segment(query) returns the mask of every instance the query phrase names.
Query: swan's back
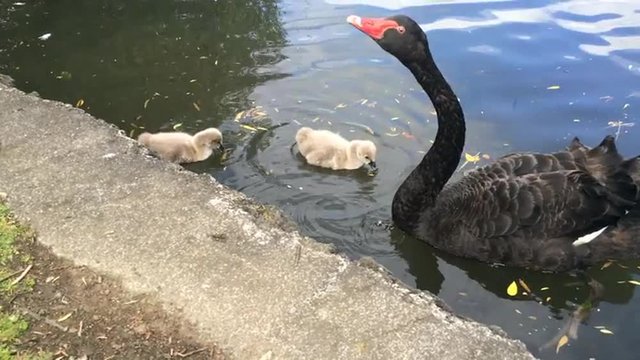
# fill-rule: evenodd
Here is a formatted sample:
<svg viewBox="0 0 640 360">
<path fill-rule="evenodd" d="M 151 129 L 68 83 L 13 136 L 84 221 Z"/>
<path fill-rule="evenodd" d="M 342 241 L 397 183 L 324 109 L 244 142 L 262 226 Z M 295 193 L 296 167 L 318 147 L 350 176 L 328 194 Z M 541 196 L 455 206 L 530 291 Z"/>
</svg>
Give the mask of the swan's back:
<svg viewBox="0 0 640 360">
<path fill-rule="evenodd" d="M 327 130 L 316 130 L 306 127 L 301 127 L 296 134 L 296 142 L 300 152 L 304 157 L 312 151 L 316 151 L 321 150 L 329 152 L 344 150 L 348 147 L 349 142 L 339 135 Z"/>
<path fill-rule="evenodd" d="M 180 132 L 162 132 L 153 134 L 147 133 L 142 133 L 138 138 L 138 142 L 139 142 L 153 152 L 162 158 L 172 162 L 193 161 L 188 159 L 194 158 L 196 151 L 193 141 L 193 137 L 189 134 Z"/>
<path fill-rule="evenodd" d="M 571 245 L 577 238 L 603 227 L 614 224 L 632 209 L 639 196 L 640 178 L 638 159 L 624 161 L 609 138 L 593 149 L 583 147 L 570 147 L 565 151 L 552 154 L 510 154 L 493 163 L 470 172 L 458 182 L 448 184 L 439 195 L 432 209 L 425 210 L 415 232 L 417 236 L 426 240 L 436 246 L 458 255 L 521 266 L 529 266 L 556 270 L 575 265 Z"/>
</svg>

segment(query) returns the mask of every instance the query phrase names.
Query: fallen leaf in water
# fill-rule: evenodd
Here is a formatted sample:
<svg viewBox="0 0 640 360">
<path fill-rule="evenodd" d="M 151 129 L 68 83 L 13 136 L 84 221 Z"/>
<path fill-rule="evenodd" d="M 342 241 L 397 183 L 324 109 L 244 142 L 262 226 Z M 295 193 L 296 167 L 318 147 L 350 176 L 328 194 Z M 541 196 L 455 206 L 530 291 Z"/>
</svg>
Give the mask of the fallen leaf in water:
<svg viewBox="0 0 640 360">
<path fill-rule="evenodd" d="M 242 112 L 237 113 L 234 119 L 234 121 L 238 122 L 239 120 L 243 115 L 245 111 L 240 111 Z"/>
<path fill-rule="evenodd" d="M 146 99 L 144 103 L 143 108 L 146 109 L 150 100 L 151 99 Z"/>
<path fill-rule="evenodd" d="M 257 129 L 248 125 L 241 124 L 240 127 L 244 128 L 251 131 L 257 131 Z"/>
<path fill-rule="evenodd" d="M 482 154 L 482 158 L 486 160 L 490 160 L 491 159 L 490 155 L 486 154 Z"/>
<path fill-rule="evenodd" d="M 551 297 L 547 297 L 545 300 L 547 303 L 551 301 Z"/>
<path fill-rule="evenodd" d="M 539 289 L 541 290 L 539 291 L 541 291 L 549 290 L 549 287 L 543 287 Z"/>
<path fill-rule="evenodd" d="M 615 334 L 611 331 L 605 328 L 602 328 L 598 330 L 600 331 L 600 332 L 604 334 L 610 335 L 614 335 Z"/>
<path fill-rule="evenodd" d="M 225 150 L 221 156 L 221 161 L 223 161 L 227 160 L 228 157 L 230 153 L 230 150 Z"/>
<path fill-rule="evenodd" d="M 37 38 L 44 41 L 50 38 L 52 34 L 50 33 L 46 33 L 42 35 Z"/>
<path fill-rule="evenodd" d="M 84 101 L 83 99 L 79 99 L 76 104 L 75 106 L 79 108 L 80 107 L 84 105 Z"/>
<path fill-rule="evenodd" d="M 556 90 L 560 89 L 560 86 L 558 85 L 550 85 L 552 86 L 548 86 L 547 89 L 548 90 Z"/>
<path fill-rule="evenodd" d="M 628 283 L 635 285 L 640 286 L 640 281 L 634 280 L 629 280 Z"/>
<path fill-rule="evenodd" d="M 375 134 L 373 130 L 368 126 L 360 123 L 352 122 L 345 122 L 345 124 L 362 128 L 363 129 L 370 133 L 372 135 L 374 135 Z"/>
<path fill-rule="evenodd" d="M 628 108 L 628 107 L 631 105 L 627 103 L 623 106 L 623 110 Z"/>
<path fill-rule="evenodd" d="M 61 73 L 55 77 L 57 78 L 55 79 L 69 80 L 72 78 L 72 74 L 70 72 L 66 71 L 61 71 Z"/>
<path fill-rule="evenodd" d="M 415 136 L 407 132 L 402 132 L 402 135 L 406 138 L 412 140 L 416 139 L 415 138 Z"/>
<path fill-rule="evenodd" d="M 608 261 L 602 265 L 600 270 L 601 270 L 605 269 L 611 265 L 612 265 L 613 262 L 612 261 Z"/>
<path fill-rule="evenodd" d="M 515 281 L 512 281 L 510 285 L 508 286 L 507 290 L 507 294 L 510 296 L 516 296 L 518 292 L 518 287 Z"/>
<path fill-rule="evenodd" d="M 563 335 L 559 340 L 556 347 L 556 353 L 558 353 L 561 347 L 567 344 L 569 340 L 567 336 L 565 335 Z"/>
<path fill-rule="evenodd" d="M 465 160 L 468 162 L 473 163 L 475 163 L 481 160 L 480 159 L 479 153 L 475 155 L 472 155 L 468 153 L 465 153 Z"/>
<path fill-rule="evenodd" d="M 200 111 L 201 110 L 197 103 L 193 102 L 192 105 L 193 103 L 194 108 L 198 111 Z"/>
<path fill-rule="evenodd" d="M 389 120 L 394 121 L 399 119 L 399 117 L 393 117 Z"/>
<path fill-rule="evenodd" d="M 192 79 L 191 78 L 190 83 L 193 83 L 197 81 L 196 79 Z"/>
<path fill-rule="evenodd" d="M 182 123 L 175 123 L 177 124 L 173 125 L 173 129 L 175 130 L 181 127 L 182 125 Z"/>
<path fill-rule="evenodd" d="M 343 103 L 338 104 L 335 108 L 336 109 L 344 108 L 348 106 L 347 105 Z"/>
<path fill-rule="evenodd" d="M 532 293 L 532 292 L 528 286 L 524 281 L 525 280 L 519 279 L 518 278 L 518 282 L 522 288 L 526 290 L 528 293 Z"/>
<path fill-rule="evenodd" d="M 360 103 L 361 105 L 365 105 L 368 101 L 368 99 L 364 98 L 366 99 L 362 99 Z"/>
</svg>

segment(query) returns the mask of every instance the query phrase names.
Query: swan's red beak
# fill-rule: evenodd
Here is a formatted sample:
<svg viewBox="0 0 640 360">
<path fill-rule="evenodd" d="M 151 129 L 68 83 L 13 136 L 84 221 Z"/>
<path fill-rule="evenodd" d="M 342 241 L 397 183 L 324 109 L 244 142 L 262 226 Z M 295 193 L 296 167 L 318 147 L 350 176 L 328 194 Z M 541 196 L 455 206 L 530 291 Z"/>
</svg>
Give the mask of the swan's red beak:
<svg viewBox="0 0 640 360">
<path fill-rule="evenodd" d="M 382 39 L 386 30 L 391 29 L 395 29 L 402 33 L 404 31 L 404 27 L 398 24 L 396 21 L 383 18 L 368 18 L 360 17 L 355 15 L 351 15 L 347 17 L 347 22 L 371 37 L 377 40 Z"/>
</svg>

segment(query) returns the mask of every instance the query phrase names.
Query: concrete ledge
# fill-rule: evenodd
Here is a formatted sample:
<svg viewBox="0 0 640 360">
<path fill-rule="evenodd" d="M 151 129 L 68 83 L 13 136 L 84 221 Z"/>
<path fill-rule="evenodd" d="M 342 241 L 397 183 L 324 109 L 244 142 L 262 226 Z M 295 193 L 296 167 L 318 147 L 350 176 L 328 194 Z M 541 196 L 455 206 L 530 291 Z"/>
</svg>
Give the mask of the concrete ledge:
<svg viewBox="0 0 640 360">
<path fill-rule="evenodd" d="M 177 312 L 198 327 L 200 340 L 214 342 L 237 359 L 533 359 L 521 342 L 508 339 L 499 331 L 456 316 L 441 306 L 437 298 L 399 283 L 372 261 L 352 262 L 331 252 L 330 248 L 300 235 L 292 224 L 276 210 L 259 204 L 203 175 L 195 175 L 177 166 L 145 156 L 145 151 L 115 128 L 69 105 L 40 99 L 0 84 L 0 192 L 8 193 L 8 203 L 20 217 L 29 221 L 39 234 L 39 239 L 55 252 L 76 262 L 119 277 L 130 291 L 153 293 L 169 311 Z"/>
</svg>

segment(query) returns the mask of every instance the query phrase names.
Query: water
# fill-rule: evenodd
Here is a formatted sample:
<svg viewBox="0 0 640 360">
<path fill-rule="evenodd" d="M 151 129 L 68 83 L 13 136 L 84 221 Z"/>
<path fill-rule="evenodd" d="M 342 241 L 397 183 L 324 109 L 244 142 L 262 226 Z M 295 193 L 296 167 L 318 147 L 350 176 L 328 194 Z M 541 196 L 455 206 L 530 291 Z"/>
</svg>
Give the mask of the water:
<svg viewBox="0 0 640 360">
<path fill-rule="evenodd" d="M 638 279 L 640 261 L 592 269 L 587 274 L 604 285 L 603 295 L 591 303 L 590 317 L 579 325 L 577 338 L 555 353 L 555 343 L 544 349 L 539 348 L 553 339 L 579 305 L 591 300 L 584 275 L 553 275 L 491 266 L 448 256 L 400 233 L 377 224 L 389 221 L 389 207 L 395 189 L 421 157 L 436 133 L 434 110 L 407 70 L 365 36 L 344 23 L 347 15 L 378 16 L 399 12 L 411 15 L 427 30 L 436 61 L 462 101 L 468 124 L 466 152 L 495 158 L 512 151 L 552 151 L 564 147 L 574 135 L 593 146 L 607 134 L 618 133 L 619 150 L 628 156 L 640 153 L 636 126 L 640 105 L 640 1 L 511 1 L 495 2 L 455 1 L 313 0 L 305 1 L 149 1 L 35 1 L 24 4 L 0 0 L 0 72 L 13 76 L 19 88 L 73 104 L 82 99 L 82 108 L 136 136 L 144 128 L 153 131 L 175 128 L 190 131 L 218 125 L 231 152 L 224 160 L 219 154 L 202 163 L 187 166 L 190 170 L 209 173 L 225 184 L 265 202 L 278 205 L 297 222 L 304 233 L 334 245 L 350 257 L 372 256 L 407 284 L 439 294 L 455 311 L 485 323 L 499 325 L 513 337 L 523 340 L 537 357 L 566 359 L 636 358 L 635 332 L 640 324 L 640 298 L 627 280 Z M 373 178 L 362 171 L 332 173 L 305 165 L 290 149 L 295 132 L 302 125 L 335 130 L 348 137 L 370 139 L 378 143 L 380 172 Z M 536 296 L 507 296 L 508 284 L 522 278 Z M 236 116 L 239 112 L 251 109 L 252 116 Z M 614 333 L 602 334 L 600 325 Z M 48 40 L 37 38 L 50 32 Z"/>
</svg>

